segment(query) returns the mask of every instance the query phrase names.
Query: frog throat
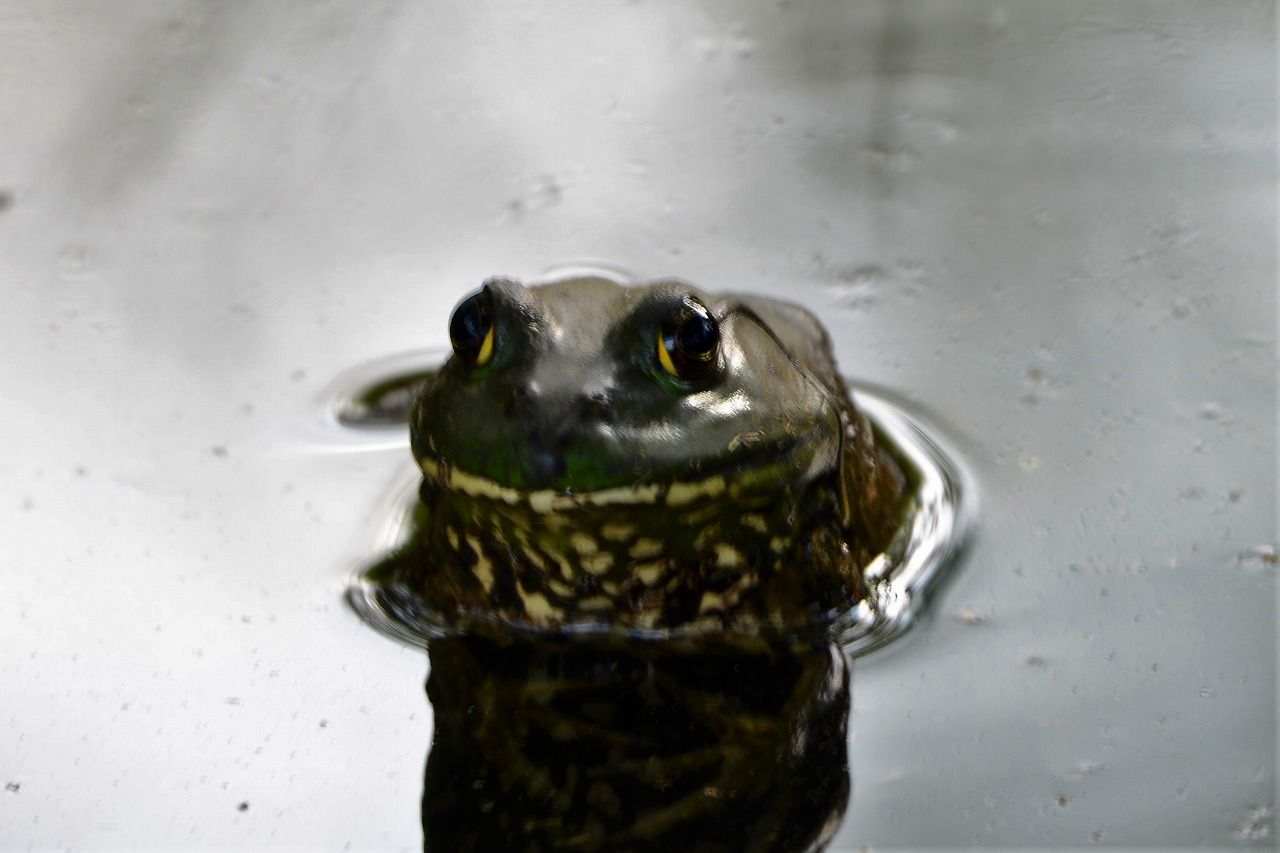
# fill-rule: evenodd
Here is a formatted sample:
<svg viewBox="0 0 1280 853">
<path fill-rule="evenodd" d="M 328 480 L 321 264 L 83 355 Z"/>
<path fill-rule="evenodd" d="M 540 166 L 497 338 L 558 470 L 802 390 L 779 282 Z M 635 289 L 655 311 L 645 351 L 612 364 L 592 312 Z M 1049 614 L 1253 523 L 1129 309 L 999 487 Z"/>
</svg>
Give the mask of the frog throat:
<svg viewBox="0 0 1280 853">
<path fill-rule="evenodd" d="M 432 455 L 417 453 L 416 460 L 425 478 L 448 492 L 472 498 L 493 500 L 513 507 L 525 507 L 539 514 L 561 513 L 610 507 L 666 506 L 680 508 L 701 500 L 727 500 L 775 494 L 784 489 L 803 486 L 836 467 L 838 447 L 797 441 L 772 463 L 753 467 L 744 465 L 693 479 L 629 483 L 582 491 L 563 488 L 520 489 L 459 467 Z"/>
<path fill-rule="evenodd" d="M 854 603 L 858 586 L 840 546 L 842 531 L 830 481 L 795 484 L 767 493 L 730 494 L 730 487 L 707 480 L 683 484 L 673 504 L 659 487 L 644 488 L 637 503 L 632 493 L 557 495 L 568 511 L 545 508 L 546 501 L 464 474 L 461 480 L 441 471 L 449 486 L 432 477 L 423 478 L 423 502 L 428 508 L 420 542 L 431 559 L 414 584 L 434 611 L 449 625 L 472 621 L 526 630 L 607 630 L 616 632 L 723 631 L 754 633 L 767 623 L 778 629 L 813 620 L 814 613 Z M 826 601 L 825 591 L 838 591 L 841 600 Z"/>
<path fill-rule="evenodd" d="M 425 456 L 417 461 L 424 475 L 450 491 L 477 498 L 486 498 L 514 506 L 525 506 L 537 513 L 545 514 L 588 507 L 666 504 L 670 506 L 683 506 L 701 498 L 714 498 L 729 493 L 734 496 L 742 490 L 742 484 L 730 485 L 723 475 L 715 475 L 697 481 L 665 483 L 650 483 L 613 487 L 579 493 L 564 492 L 551 489 L 524 491 L 502 485 L 490 479 L 463 471 Z"/>
</svg>

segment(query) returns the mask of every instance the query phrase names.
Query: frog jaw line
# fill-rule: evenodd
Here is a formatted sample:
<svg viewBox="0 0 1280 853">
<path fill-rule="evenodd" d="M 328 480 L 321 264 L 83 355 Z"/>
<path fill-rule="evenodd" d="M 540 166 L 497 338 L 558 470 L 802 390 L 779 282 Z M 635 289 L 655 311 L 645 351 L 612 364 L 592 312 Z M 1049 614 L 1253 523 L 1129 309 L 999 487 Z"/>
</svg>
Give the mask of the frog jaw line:
<svg viewBox="0 0 1280 853">
<path fill-rule="evenodd" d="M 435 480 L 447 489 L 471 496 L 497 500 L 512 506 L 524 504 L 536 512 L 544 514 L 584 507 L 667 504 L 673 506 L 682 506 L 702 497 L 716 497 L 730 490 L 724 475 L 715 475 L 697 481 L 612 487 L 588 492 L 566 494 L 550 489 L 527 492 L 504 486 L 492 480 L 460 470 L 431 458 L 418 458 L 418 463 L 425 476 Z"/>
</svg>

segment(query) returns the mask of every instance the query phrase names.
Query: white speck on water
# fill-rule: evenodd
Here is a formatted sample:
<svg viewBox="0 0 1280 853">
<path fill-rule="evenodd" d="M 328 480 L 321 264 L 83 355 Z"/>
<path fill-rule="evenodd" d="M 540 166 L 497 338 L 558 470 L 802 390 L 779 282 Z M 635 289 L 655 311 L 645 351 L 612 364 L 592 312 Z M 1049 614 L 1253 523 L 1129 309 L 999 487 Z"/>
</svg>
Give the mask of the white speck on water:
<svg viewBox="0 0 1280 853">
<path fill-rule="evenodd" d="M 1069 773 L 1064 775 L 1064 779 L 1069 782 L 1078 782 L 1082 780 L 1087 776 L 1095 775 L 1104 769 L 1104 764 L 1093 761 L 1085 760 L 1077 763 L 1074 769 Z"/>
<path fill-rule="evenodd" d="M 1265 840 L 1271 837 L 1272 829 L 1273 808 L 1270 804 L 1251 808 L 1246 818 L 1232 833 L 1233 837 L 1238 841 L 1249 842 Z"/>
<path fill-rule="evenodd" d="M 1280 555 L 1278 555 L 1276 546 L 1272 544 L 1263 544 L 1241 551 L 1236 558 L 1236 562 L 1241 568 L 1251 572 L 1273 571 L 1280 567 Z"/>
<path fill-rule="evenodd" d="M 744 35 L 741 29 L 736 28 L 728 33 L 701 37 L 694 40 L 694 46 L 701 60 L 705 62 L 717 60 L 722 57 L 729 57 L 740 60 L 747 60 L 755 53 L 756 45 L 754 40 Z"/>
<path fill-rule="evenodd" d="M 72 245 L 64 248 L 57 257 L 57 274 L 60 279 L 70 282 L 77 281 L 82 281 L 95 277 L 99 273 L 101 265 L 100 257 L 97 251 L 91 247 L 83 245 Z"/>
</svg>

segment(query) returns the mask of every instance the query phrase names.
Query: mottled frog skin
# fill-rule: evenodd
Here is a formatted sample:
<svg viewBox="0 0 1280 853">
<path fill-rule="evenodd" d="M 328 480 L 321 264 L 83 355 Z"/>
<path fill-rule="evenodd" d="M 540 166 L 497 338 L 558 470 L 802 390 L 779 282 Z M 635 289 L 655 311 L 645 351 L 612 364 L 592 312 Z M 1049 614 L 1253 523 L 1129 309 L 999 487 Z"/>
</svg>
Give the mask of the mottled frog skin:
<svg viewBox="0 0 1280 853">
<path fill-rule="evenodd" d="M 450 328 L 455 353 L 422 384 L 410 417 L 412 449 L 422 471 L 421 509 L 409 559 L 390 561 L 378 575 L 412 594 L 437 621 L 463 633 L 525 632 L 637 636 L 799 636 L 818 631 L 863 599 L 862 569 L 887 546 L 903 515 L 904 476 L 891 457 L 881 449 L 838 375 L 827 336 L 815 316 L 797 306 L 754 295 L 714 295 L 674 280 L 627 287 L 605 278 L 582 277 L 528 288 L 511 279 L 492 279 L 455 309 Z"/>
</svg>

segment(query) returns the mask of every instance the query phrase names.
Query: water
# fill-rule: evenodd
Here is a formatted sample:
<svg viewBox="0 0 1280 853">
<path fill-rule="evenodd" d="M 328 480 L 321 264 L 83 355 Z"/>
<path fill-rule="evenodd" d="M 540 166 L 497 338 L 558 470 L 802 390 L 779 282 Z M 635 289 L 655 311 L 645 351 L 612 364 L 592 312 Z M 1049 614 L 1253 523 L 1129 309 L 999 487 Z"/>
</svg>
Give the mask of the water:
<svg viewBox="0 0 1280 853">
<path fill-rule="evenodd" d="M 427 655 L 370 630 L 342 600 L 354 570 L 383 549 L 372 540 L 400 518 L 408 457 L 316 416 L 331 376 L 389 353 L 441 346 L 456 297 L 495 271 L 529 277 L 559 258 L 607 257 L 640 271 L 791 299 L 816 310 L 832 332 L 840 368 L 870 389 L 893 388 L 919 423 L 947 437 L 981 486 L 982 510 L 962 563 L 907 634 L 856 662 L 848 736 L 851 795 L 832 850 L 968 846 L 1153 848 L 1274 844 L 1276 724 L 1276 16 L 1271 2 L 932 3 L 571 4 L 524 11 L 509 4 L 56 4 L 15 0 L 0 10 L 0 400 L 0 847 L 23 849 L 339 848 L 412 851 L 422 845 L 419 799 L 434 717 L 423 695 Z"/>
</svg>

